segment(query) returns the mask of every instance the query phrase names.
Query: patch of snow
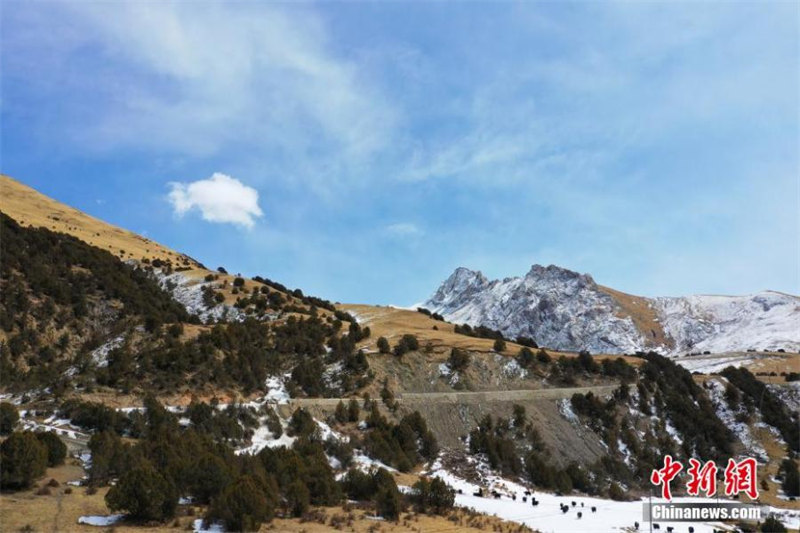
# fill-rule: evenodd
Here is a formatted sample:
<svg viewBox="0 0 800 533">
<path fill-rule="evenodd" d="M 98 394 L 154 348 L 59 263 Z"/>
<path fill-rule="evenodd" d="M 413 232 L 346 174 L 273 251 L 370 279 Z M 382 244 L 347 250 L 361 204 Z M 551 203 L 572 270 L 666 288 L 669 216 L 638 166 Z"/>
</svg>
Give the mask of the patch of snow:
<svg viewBox="0 0 800 533">
<path fill-rule="evenodd" d="M 269 403 L 280 404 L 289 404 L 290 397 L 283 380 L 278 377 L 274 376 L 267 379 L 265 383 L 268 391 L 264 398 L 265 401 Z"/>
<path fill-rule="evenodd" d="M 112 350 L 117 348 L 122 345 L 125 339 L 124 335 L 120 335 L 98 347 L 89 354 L 94 364 L 101 368 L 108 366 L 108 361 L 107 359 L 108 355 Z"/>
<path fill-rule="evenodd" d="M 557 402 L 559 412 L 562 416 L 568 420 L 573 423 L 579 423 L 579 419 L 572 409 L 571 402 L 569 399 L 562 399 Z"/>
<path fill-rule="evenodd" d="M 185 307 L 188 313 L 197 315 L 203 322 L 214 321 L 242 321 L 247 315 L 235 307 L 222 303 L 210 307 L 206 306 L 203 300 L 203 288 L 207 286 L 212 287 L 217 286 L 217 282 L 205 282 L 188 276 L 179 272 L 166 275 L 159 269 L 154 269 L 154 275 L 161 288 L 171 294 L 173 298 Z"/>
<path fill-rule="evenodd" d="M 640 522 L 640 531 L 649 530 L 649 523 L 642 519 L 643 501 L 620 502 L 598 498 L 572 495 L 561 496 L 533 490 L 533 495 L 540 503 L 536 506 L 522 500 L 526 487 L 515 482 L 495 477 L 481 487 L 485 490 L 496 490 L 502 494 L 502 498 L 472 496 L 480 487 L 465 480 L 442 468 L 441 462 L 436 461 L 428 474 L 440 478 L 458 492 L 455 498 L 456 505 L 499 517 L 504 520 L 524 524 L 542 533 L 572 531 L 607 533 L 632 528 L 634 520 Z M 764 506 L 762 512 L 762 517 L 774 512 L 790 528 L 800 528 L 800 512 Z M 716 528 L 726 530 L 721 523 L 692 523 L 696 533 L 710 533 Z M 673 503 L 717 503 L 715 499 L 687 497 L 675 497 Z M 659 521 L 662 532 L 671 525 L 677 531 L 685 531 L 686 522 Z M 568 512 L 563 514 L 559 508 L 562 503 L 570 506 Z M 653 503 L 662 503 L 666 500 L 654 498 Z M 516 494 L 517 500 L 510 499 L 510 494 Z M 582 519 L 577 519 L 577 512 L 582 512 Z M 577 507 L 571 507 L 572 501 L 576 501 Z M 596 512 L 591 512 L 592 507 L 596 507 Z"/>
<path fill-rule="evenodd" d="M 334 430 L 327 424 L 321 421 L 314 419 L 319 429 L 320 438 L 325 441 L 332 439 L 338 442 L 348 442 L 349 438 Z"/>
<path fill-rule="evenodd" d="M 353 462 L 356 467 L 363 471 L 368 472 L 375 469 L 383 468 L 391 472 L 397 472 L 396 469 L 378 460 L 369 457 L 360 452 L 356 452 L 353 456 Z"/>
<path fill-rule="evenodd" d="M 341 361 L 328 366 L 323 373 L 322 378 L 325 384 L 330 388 L 334 388 L 340 385 L 343 368 L 343 364 Z"/>
<path fill-rule="evenodd" d="M 212 523 L 205 526 L 203 518 L 198 518 L 193 521 L 192 527 L 194 533 L 224 533 L 224 526 L 220 523 Z"/>
<path fill-rule="evenodd" d="M 77 523 L 87 525 L 94 526 L 105 527 L 113 525 L 120 521 L 125 515 L 119 514 L 113 514 L 115 515 L 101 516 L 80 516 Z"/>
<path fill-rule="evenodd" d="M 666 432 L 674 439 L 676 443 L 681 444 L 683 443 L 683 438 L 675 427 L 669 419 L 670 418 L 665 418 L 664 420 Z"/>
<path fill-rule="evenodd" d="M 527 371 L 520 366 L 516 359 L 498 355 L 495 357 L 505 361 L 501 367 L 503 376 L 507 378 L 525 378 L 527 375 Z"/>
<path fill-rule="evenodd" d="M 740 441 L 746 449 L 747 455 L 755 457 L 759 462 L 764 463 L 769 462 L 769 457 L 766 451 L 752 434 L 749 427 L 746 423 L 737 421 L 737 413 L 730 408 L 725 397 L 725 389 L 728 382 L 724 377 L 717 377 L 706 381 L 709 388 L 706 389 L 715 408 L 718 418 L 722 421 L 725 426 L 729 428 Z"/>
<path fill-rule="evenodd" d="M 291 448 L 297 438 L 291 437 L 285 432 L 288 426 L 285 420 L 279 418 L 282 428 L 282 433 L 280 437 L 276 438 L 266 425 L 266 417 L 261 419 L 260 426 L 256 428 L 252 436 L 250 445 L 236 450 L 235 454 L 256 454 L 266 447 L 273 448 L 282 447 Z"/>
</svg>

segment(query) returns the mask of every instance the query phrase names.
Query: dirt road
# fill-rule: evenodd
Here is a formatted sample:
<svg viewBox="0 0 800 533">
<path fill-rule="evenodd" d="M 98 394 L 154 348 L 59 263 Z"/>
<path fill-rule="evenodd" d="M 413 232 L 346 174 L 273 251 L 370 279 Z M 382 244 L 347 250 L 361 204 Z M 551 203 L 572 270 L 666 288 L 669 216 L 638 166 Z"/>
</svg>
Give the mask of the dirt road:
<svg viewBox="0 0 800 533">
<path fill-rule="evenodd" d="M 606 396 L 611 394 L 619 385 L 604 385 L 600 386 L 559 388 L 528 390 L 483 391 L 416 393 L 405 393 L 396 395 L 396 400 L 401 404 L 409 405 L 428 404 L 469 404 L 491 402 L 513 402 L 535 400 L 546 400 L 569 399 L 576 393 L 584 394 L 590 392 L 598 396 Z M 289 401 L 289 405 L 296 407 L 334 407 L 341 401 L 348 402 L 350 398 L 294 398 Z"/>
</svg>

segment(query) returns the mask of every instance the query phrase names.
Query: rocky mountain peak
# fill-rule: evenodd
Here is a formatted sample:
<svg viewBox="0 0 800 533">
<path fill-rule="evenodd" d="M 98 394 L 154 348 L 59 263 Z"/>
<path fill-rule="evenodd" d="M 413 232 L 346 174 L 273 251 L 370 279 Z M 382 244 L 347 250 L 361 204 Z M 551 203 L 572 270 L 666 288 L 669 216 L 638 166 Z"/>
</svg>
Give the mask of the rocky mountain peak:
<svg viewBox="0 0 800 533">
<path fill-rule="evenodd" d="M 589 274 L 583 274 L 553 264 L 546 266 L 534 264 L 524 278 L 530 280 L 543 281 L 552 283 L 565 282 L 577 282 L 589 287 L 593 287 L 597 285 Z"/>
<path fill-rule="evenodd" d="M 800 297 L 768 292 L 745 296 L 702 296 L 647 298 L 635 297 L 600 287 L 591 276 L 554 265 L 534 264 L 525 276 L 490 281 L 480 272 L 460 267 L 445 281 L 425 304 L 428 309 L 441 314 L 451 322 L 487 326 L 501 331 L 510 338 L 525 336 L 534 338 L 540 345 L 556 349 L 610 353 L 632 353 L 636 351 L 654 349 L 667 353 L 683 353 L 700 350 L 723 351 L 742 351 L 748 349 L 800 349 L 800 335 L 796 326 L 800 321 Z M 645 325 L 648 315 L 664 330 L 662 339 L 656 343 L 653 325 Z M 638 302 L 639 308 L 629 306 L 631 298 Z"/>
</svg>

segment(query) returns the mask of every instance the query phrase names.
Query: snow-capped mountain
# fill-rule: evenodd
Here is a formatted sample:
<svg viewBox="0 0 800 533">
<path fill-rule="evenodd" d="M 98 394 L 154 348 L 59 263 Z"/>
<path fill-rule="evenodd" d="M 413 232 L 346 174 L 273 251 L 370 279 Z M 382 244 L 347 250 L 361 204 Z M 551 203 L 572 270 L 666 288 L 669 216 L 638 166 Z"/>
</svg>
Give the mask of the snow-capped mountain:
<svg viewBox="0 0 800 533">
<path fill-rule="evenodd" d="M 666 353 L 683 353 L 691 351 L 741 351 L 749 349 L 800 351 L 800 297 L 769 291 L 746 296 L 696 296 L 647 298 L 624 294 L 599 285 L 587 274 L 581 274 L 555 266 L 534 265 L 525 276 L 490 281 L 481 273 L 461 267 L 456 270 L 424 305 L 452 322 L 487 326 L 501 331 L 508 337 L 526 336 L 534 338 L 540 345 L 556 349 L 569 350 L 586 349 L 594 353 L 625 353 L 653 349 Z"/>
</svg>

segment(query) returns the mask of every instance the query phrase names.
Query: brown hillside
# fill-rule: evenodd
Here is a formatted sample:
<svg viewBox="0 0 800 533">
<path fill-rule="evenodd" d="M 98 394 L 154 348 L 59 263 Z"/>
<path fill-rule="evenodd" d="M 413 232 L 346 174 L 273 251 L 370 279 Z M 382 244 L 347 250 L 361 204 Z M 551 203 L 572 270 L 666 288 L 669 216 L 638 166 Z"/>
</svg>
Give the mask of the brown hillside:
<svg viewBox="0 0 800 533">
<path fill-rule="evenodd" d="M 157 259 L 168 262 L 175 268 L 181 268 L 183 275 L 200 280 L 212 272 L 196 260 L 187 255 L 173 250 L 163 245 L 130 231 L 105 222 L 55 200 L 8 176 L 0 174 L 0 210 L 12 218 L 21 225 L 31 227 L 43 227 L 53 231 L 73 236 L 91 245 L 108 251 L 123 260 L 150 261 Z M 231 289 L 235 276 L 213 272 L 218 278 L 219 291 L 224 294 L 226 303 L 232 304 L 237 300 Z M 247 279 L 244 288 L 249 292 L 261 285 Z M 295 300 L 287 295 L 290 302 Z"/>
<path fill-rule="evenodd" d="M 0 209 L 23 226 L 44 227 L 54 231 L 69 234 L 90 244 L 109 251 L 123 259 L 159 259 L 172 262 L 176 266 L 202 267 L 197 261 L 185 255 L 174 251 L 158 243 L 129 231 L 109 224 L 46 196 L 6 175 L 0 175 Z"/>
</svg>

